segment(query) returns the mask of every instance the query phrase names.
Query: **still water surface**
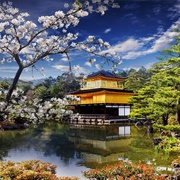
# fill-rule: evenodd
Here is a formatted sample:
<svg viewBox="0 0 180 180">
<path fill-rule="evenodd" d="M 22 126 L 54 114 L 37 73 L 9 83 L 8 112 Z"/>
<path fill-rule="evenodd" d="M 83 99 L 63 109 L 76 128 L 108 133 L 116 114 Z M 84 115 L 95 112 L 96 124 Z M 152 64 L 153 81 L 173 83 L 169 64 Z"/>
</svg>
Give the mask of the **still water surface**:
<svg viewBox="0 0 180 180">
<path fill-rule="evenodd" d="M 106 164 L 112 164 L 121 160 L 128 161 L 137 162 L 141 159 L 141 162 L 155 165 L 158 168 L 171 170 L 171 162 L 176 157 L 160 154 L 155 151 L 152 142 L 153 134 L 148 134 L 146 128 L 137 128 L 133 126 L 114 125 L 108 126 L 98 126 L 94 127 L 90 126 L 77 127 L 73 125 L 66 125 L 55 123 L 51 123 L 23 131 L 18 131 L 0 132 L 0 160 L 5 161 L 9 160 L 16 161 L 33 160 L 37 159 L 57 165 L 57 176 L 76 176 L 84 179 L 81 172 L 91 168 L 100 167 Z"/>
</svg>

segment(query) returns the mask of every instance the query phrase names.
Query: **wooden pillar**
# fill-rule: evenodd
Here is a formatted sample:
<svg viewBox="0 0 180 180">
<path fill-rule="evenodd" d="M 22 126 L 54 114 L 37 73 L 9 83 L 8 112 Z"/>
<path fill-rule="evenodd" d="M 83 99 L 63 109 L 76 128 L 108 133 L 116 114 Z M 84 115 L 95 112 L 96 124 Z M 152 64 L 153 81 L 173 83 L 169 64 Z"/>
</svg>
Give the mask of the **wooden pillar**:
<svg viewBox="0 0 180 180">
<path fill-rule="evenodd" d="M 106 111 L 106 105 L 104 104 L 103 106 L 104 110 L 104 114 L 108 113 Z"/>
<path fill-rule="evenodd" d="M 92 114 L 94 114 L 94 105 L 92 105 Z"/>
</svg>

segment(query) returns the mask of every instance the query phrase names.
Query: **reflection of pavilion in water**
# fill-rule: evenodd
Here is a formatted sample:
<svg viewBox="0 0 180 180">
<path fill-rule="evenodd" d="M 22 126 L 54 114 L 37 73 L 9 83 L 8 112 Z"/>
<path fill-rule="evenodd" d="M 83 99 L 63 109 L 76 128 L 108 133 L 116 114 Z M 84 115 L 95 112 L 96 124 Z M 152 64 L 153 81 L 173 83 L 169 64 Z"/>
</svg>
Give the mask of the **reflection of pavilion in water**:
<svg viewBox="0 0 180 180">
<path fill-rule="evenodd" d="M 72 129 L 73 127 L 73 132 L 69 138 L 70 141 L 74 142 L 77 149 L 81 152 L 80 154 L 82 159 L 87 163 L 93 163 L 91 162 L 100 163 L 107 163 L 118 161 L 119 158 L 125 159 L 125 153 L 129 148 L 130 141 L 131 141 L 129 137 L 131 128 L 130 126 L 119 126 L 115 125 L 113 126 L 102 126 L 98 128 L 94 129 L 90 129 L 83 126 L 83 128 L 75 128 L 75 126 L 71 126 Z"/>
</svg>

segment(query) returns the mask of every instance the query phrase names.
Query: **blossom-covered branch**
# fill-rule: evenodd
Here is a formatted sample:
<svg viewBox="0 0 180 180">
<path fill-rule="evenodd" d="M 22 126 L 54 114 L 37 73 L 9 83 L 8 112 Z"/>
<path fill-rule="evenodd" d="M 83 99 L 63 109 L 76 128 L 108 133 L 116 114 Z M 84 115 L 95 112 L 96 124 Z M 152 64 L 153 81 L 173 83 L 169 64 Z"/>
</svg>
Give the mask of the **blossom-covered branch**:
<svg viewBox="0 0 180 180">
<path fill-rule="evenodd" d="M 25 96 L 23 91 L 18 88 L 13 91 L 12 96 L 12 97 L 8 106 L 6 102 L 0 101 L 0 112 L 4 117 L 4 119 L 12 120 L 19 119 L 27 120 L 28 122 L 37 123 L 42 123 L 45 121 L 52 120 L 61 121 L 65 118 L 68 117 L 69 119 L 73 117 L 74 116 L 72 111 L 68 109 L 68 106 L 71 101 L 78 101 L 80 100 L 76 96 L 70 95 L 67 96 L 62 99 L 58 98 L 52 98 L 49 100 L 43 101 L 42 99 L 36 98 L 30 99 Z M 3 89 L 0 89 L 0 97 L 6 96 L 7 91 Z M 6 109 L 3 108 L 6 107 Z"/>
<path fill-rule="evenodd" d="M 19 67 L 15 76 L 11 87 L 6 97 L 6 101 L 9 102 L 10 98 L 23 70 L 28 67 L 34 65 L 38 61 L 42 59 L 49 60 L 51 55 L 60 54 L 64 54 L 68 55 L 71 50 L 80 50 L 86 52 L 95 56 L 100 56 L 105 59 L 105 63 L 110 61 L 113 63 L 118 64 L 119 59 L 116 60 L 114 55 L 110 54 L 102 54 L 99 52 L 110 47 L 109 42 L 104 42 L 101 38 L 95 42 L 94 36 L 89 36 L 87 41 L 79 42 L 78 39 L 78 33 L 72 33 L 71 29 L 76 27 L 79 23 L 81 18 L 85 17 L 94 12 L 104 15 L 109 7 L 116 8 L 120 6 L 112 0 L 101 0 L 81 1 L 76 0 L 71 6 L 67 6 L 68 9 L 64 12 L 60 10 L 49 16 L 42 16 L 38 18 L 38 24 L 26 19 L 30 15 L 26 12 L 20 12 L 19 9 L 13 7 L 11 2 L 5 2 L 0 5 L 0 53 L 5 55 L 1 62 L 2 63 L 15 61 Z"/>
</svg>

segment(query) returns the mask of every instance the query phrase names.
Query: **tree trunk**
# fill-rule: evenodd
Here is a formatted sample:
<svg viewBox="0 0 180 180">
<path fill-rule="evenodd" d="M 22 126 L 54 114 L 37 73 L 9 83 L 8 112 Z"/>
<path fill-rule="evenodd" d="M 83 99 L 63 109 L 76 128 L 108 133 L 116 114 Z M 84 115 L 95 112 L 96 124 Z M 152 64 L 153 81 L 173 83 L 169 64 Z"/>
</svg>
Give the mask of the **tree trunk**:
<svg viewBox="0 0 180 180">
<path fill-rule="evenodd" d="M 162 116 L 163 124 L 165 127 L 168 123 L 168 114 L 165 114 Z"/>
<path fill-rule="evenodd" d="M 180 107 L 179 107 L 180 105 L 180 101 L 178 99 L 177 106 L 176 119 L 176 120 L 180 126 Z"/>
<path fill-rule="evenodd" d="M 11 97 L 14 90 L 15 89 L 18 82 L 20 76 L 23 70 L 22 66 L 21 68 L 20 66 L 13 80 L 13 82 L 6 96 L 5 100 L 8 104 L 9 102 L 9 101 Z"/>
<path fill-rule="evenodd" d="M 180 126 L 180 100 L 178 98 L 177 103 L 177 107 L 176 116 L 176 120 Z M 178 86 L 174 86 L 174 88 L 177 92 L 178 90 Z M 180 58 L 180 55 L 179 56 Z"/>
</svg>

